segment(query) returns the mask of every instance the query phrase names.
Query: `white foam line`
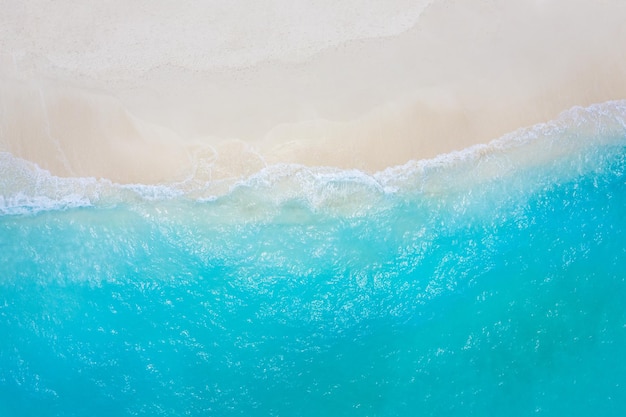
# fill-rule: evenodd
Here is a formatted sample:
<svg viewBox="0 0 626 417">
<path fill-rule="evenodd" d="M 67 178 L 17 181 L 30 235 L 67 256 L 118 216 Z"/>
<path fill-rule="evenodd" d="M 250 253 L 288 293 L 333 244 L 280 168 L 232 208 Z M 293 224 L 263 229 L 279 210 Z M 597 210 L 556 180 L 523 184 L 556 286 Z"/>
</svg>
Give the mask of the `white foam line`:
<svg viewBox="0 0 626 417">
<path fill-rule="evenodd" d="M 555 120 L 515 131 L 493 141 L 424 160 L 415 160 L 371 174 L 356 169 L 346 170 L 333 167 L 309 167 L 298 164 L 285 164 L 267 165 L 260 171 L 246 178 L 228 178 L 201 184 L 192 178 L 176 183 L 151 185 L 141 184 L 118 184 L 106 179 L 57 177 L 33 163 L 17 158 L 6 152 L 0 152 L 5 187 L 21 187 L 14 190 L 0 190 L 0 214 L 60 209 L 98 204 L 103 198 L 114 204 L 136 198 L 148 201 L 188 198 L 195 201 L 212 201 L 230 195 L 243 188 L 252 190 L 255 196 L 277 205 L 295 199 L 304 199 L 312 208 L 345 203 L 350 196 L 365 193 L 373 197 L 428 186 L 428 180 L 435 178 L 434 187 L 439 187 L 440 170 L 467 162 L 476 168 L 471 175 L 481 179 L 509 173 L 517 166 L 536 162 L 537 157 L 543 163 L 552 157 L 585 150 L 589 147 L 613 142 L 617 134 L 618 140 L 626 141 L 626 100 L 597 104 L 586 108 L 577 107 L 564 112 Z M 447 175 L 444 182 L 464 181 L 467 175 L 462 164 L 460 170 L 444 171 L 442 175 Z M 535 143 L 541 146 L 534 150 L 545 154 L 524 156 L 522 152 L 510 153 L 517 148 L 522 148 Z M 602 136 L 592 140 L 585 136 L 576 137 L 578 129 L 591 129 Z M 226 192 L 207 196 L 208 189 L 221 184 Z M 363 186 L 366 188 L 352 188 L 350 184 Z M 218 155 L 216 150 L 212 149 L 215 159 Z"/>
</svg>

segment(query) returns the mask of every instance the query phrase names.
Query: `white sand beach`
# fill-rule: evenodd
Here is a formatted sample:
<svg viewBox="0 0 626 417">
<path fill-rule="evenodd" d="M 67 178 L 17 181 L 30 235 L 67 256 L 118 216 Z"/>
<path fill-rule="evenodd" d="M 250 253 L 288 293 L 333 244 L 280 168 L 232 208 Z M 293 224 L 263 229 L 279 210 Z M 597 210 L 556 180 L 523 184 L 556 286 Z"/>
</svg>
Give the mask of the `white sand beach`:
<svg viewBox="0 0 626 417">
<path fill-rule="evenodd" d="M 56 175 L 105 178 L 122 183 L 161 183 L 195 177 L 199 182 L 247 176 L 269 164 L 288 163 L 355 168 L 369 172 L 490 141 L 516 129 L 552 119 L 570 107 L 626 98 L 626 2 L 619 0 L 586 1 L 580 0 L 457 0 L 366 2 L 293 2 L 270 0 L 248 3 L 220 1 L 202 3 L 151 1 L 90 3 L 1 0 L 0 23 L 0 150 L 33 162 Z"/>
</svg>

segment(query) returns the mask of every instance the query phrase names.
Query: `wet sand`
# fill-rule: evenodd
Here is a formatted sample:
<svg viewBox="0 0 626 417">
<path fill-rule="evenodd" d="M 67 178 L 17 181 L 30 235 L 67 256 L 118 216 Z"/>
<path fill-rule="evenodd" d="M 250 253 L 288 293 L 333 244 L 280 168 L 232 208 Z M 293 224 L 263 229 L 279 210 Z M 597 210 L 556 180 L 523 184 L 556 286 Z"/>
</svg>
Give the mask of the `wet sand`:
<svg viewBox="0 0 626 417">
<path fill-rule="evenodd" d="M 123 183 L 163 183 L 193 177 L 200 182 L 251 175 L 269 164 L 288 163 L 355 168 L 370 172 L 489 141 L 519 128 L 553 119 L 561 112 L 573 106 L 626 98 L 626 32 L 623 25 L 626 3 L 619 1 L 484 1 L 436 0 L 424 9 L 391 2 L 387 14 L 365 6 L 363 16 L 350 9 L 319 8 L 317 17 L 309 18 L 311 10 L 281 11 L 281 4 L 269 2 L 257 10 L 227 10 L 213 17 L 212 11 L 181 7 L 169 11 L 141 1 L 130 12 L 114 2 L 97 10 L 72 8 L 65 1 L 47 9 L 35 1 L 23 2 L 2 17 L 0 64 L 0 149 L 35 163 L 57 175 L 100 177 Z M 239 19 L 236 26 L 217 23 L 215 19 Z M 337 31 L 321 27 L 316 35 L 314 26 L 326 21 Z"/>
</svg>

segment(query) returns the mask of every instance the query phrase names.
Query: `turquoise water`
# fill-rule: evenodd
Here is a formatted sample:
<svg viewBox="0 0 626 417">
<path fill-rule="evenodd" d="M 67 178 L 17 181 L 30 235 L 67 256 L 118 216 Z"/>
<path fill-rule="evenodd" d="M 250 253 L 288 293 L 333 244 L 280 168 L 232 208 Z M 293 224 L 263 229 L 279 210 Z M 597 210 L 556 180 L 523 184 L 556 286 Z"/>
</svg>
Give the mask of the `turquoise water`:
<svg viewBox="0 0 626 417">
<path fill-rule="evenodd" d="M 624 416 L 626 406 L 626 104 L 619 102 L 570 111 L 552 123 L 516 132 L 493 143 L 429 161 L 414 162 L 372 176 L 357 172 L 288 166 L 276 167 L 235 185 L 225 195 L 196 198 L 203 191 L 181 184 L 165 187 L 119 186 L 95 179 L 59 179 L 6 154 L 2 158 L 0 237 L 0 416 L 528 416 Z"/>
</svg>

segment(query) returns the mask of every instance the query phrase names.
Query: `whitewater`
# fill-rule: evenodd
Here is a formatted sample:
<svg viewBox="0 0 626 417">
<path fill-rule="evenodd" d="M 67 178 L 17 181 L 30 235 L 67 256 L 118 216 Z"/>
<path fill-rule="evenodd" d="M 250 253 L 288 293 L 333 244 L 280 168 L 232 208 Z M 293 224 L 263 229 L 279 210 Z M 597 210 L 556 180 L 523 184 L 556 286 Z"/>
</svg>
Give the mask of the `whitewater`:
<svg viewBox="0 0 626 417">
<path fill-rule="evenodd" d="M 0 417 L 159 416 L 295 416 L 626 416 L 626 121 L 626 2 L 619 0 L 461 0 L 311 1 L 258 0 L 254 2 L 165 0 L 78 2 L 70 0 L 0 0 Z"/>
<path fill-rule="evenodd" d="M 621 416 L 626 410 L 626 366 L 621 358 L 626 348 L 626 103 L 620 101 L 569 110 L 554 121 L 519 130 L 490 143 L 369 174 L 355 170 L 278 165 L 233 183 L 221 194 L 195 180 L 159 185 L 120 184 L 91 178 L 61 178 L 9 154 L 2 154 L 0 191 L 0 416 L 132 416 L 237 415 L 254 416 L 561 415 Z"/>
</svg>

